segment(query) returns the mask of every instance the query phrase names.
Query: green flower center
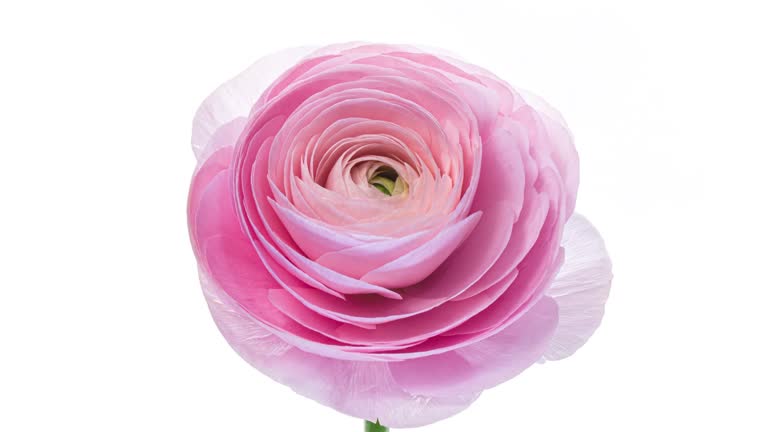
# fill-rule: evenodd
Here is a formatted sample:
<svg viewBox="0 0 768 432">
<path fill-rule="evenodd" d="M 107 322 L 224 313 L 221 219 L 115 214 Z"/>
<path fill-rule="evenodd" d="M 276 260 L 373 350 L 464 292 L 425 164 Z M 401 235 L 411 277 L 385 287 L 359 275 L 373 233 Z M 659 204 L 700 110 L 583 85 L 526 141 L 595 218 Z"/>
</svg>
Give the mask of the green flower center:
<svg viewBox="0 0 768 432">
<path fill-rule="evenodd" d="M 381 192 L 389 196 L 402 194 L 407 191 L 408 187 L 407 183 L 402 179 L 394 169 L 388 166 L 383 166 L 376 169 L 370 177 L 368 182 L 370 184 Z"/>
</svg>

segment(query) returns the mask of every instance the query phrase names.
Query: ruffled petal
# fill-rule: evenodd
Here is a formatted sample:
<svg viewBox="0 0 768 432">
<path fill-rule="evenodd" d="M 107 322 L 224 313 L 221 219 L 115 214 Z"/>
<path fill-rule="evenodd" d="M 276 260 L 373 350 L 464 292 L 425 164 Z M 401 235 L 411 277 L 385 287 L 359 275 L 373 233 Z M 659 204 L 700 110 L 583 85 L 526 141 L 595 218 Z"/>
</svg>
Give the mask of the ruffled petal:
<svg viewBox="0 0 768 432">
<path fill-rule="evenodd" d="M 556 303 L 550 298 L 545 297 L 540 300 L 520 318 L 500 332 L 486 339 L 458 349 L 437 355 L 404 361 L 391 363 L 391 368 L 394 379 L 405 389 L 411 392 L 439 396 L 481 391 L 495 386 L 512 378 L 536 362 L 547 349 L 558 322 L 558 311 Z"/>
<path fill-rule="evenodd" d="M 602 319 L 612 280 L 611 262 L 600 234 L 582 215 L 574 214 L 566 224 L 562 242 L 565 253 L 565 260 L 555 280 L 546 293 L 558 303 L 560 317 L 558 326 L 549 348 L 543 357 L 547 360 L 558 360 L 568 357 L 583 345 L 598 327 Z"/>
<path fill-rule="evenodd" d="M 388 426 L 397 428 L 420 427 L 447 418 L 465 409 L 479 396 L 479 392 L 467 392 L 443 396 L 434 396 L 408 392 L 394 378 L 387 362 L 377 362 L 342 360 L 320 356 L 303 351 L 277 337 L 235 303 L 205 274 L 201 272 L 201 281 L 206 299 L 213 317 L 221 333 L 239 355 L 264 374 L 304 396 L 351 416 L 372 420 L 378 419 Z"/>
<path fill-rule="evenodd" d="M 219 87 L 205 99 L 196 113 L 193 121 L 192 136 L 192 148 L 199 162 L 205 159 L 229 141 L 218 139 L 212 139 L 216 133 L 226 133 L 230 136 L 234 135 L 235 140 L 228 145 L 234 145 L 237 137 L 245 123 L 245 119 L 260 96 L 281 73 L 301 59 L 316 49 L 311 47 L 300 47 L 280 51 L 264 57 L 257 61 L 241 73 Z M 239 118 L 243 118 L 238 130 L 219 131 L 222 126 Z"/>
</svg>

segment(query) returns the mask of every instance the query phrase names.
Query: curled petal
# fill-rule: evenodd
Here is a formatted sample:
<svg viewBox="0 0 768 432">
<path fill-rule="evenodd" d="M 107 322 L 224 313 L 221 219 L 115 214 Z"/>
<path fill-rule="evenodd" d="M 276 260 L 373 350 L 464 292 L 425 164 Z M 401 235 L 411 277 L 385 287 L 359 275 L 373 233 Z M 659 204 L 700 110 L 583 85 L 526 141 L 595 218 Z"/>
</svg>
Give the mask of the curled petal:
<svg viewBox="0 0 768 432">
<path fill-rule="evenodd" d="M 543 357 L 547 360 L 558 360 L 569 356 L 583 345 L 599 326 L 604 313 L 604 306 L 608 297 L 612 278 L 611 265 L 604 243 L 596 229 L 582 215 L 574 214 L 566 224 L 562 242 L 565 253 L 565 260 L 556 278 L 545 294 L 556 301 L 559 307 L 560 321 L 549 348 Z"/>
</svg>

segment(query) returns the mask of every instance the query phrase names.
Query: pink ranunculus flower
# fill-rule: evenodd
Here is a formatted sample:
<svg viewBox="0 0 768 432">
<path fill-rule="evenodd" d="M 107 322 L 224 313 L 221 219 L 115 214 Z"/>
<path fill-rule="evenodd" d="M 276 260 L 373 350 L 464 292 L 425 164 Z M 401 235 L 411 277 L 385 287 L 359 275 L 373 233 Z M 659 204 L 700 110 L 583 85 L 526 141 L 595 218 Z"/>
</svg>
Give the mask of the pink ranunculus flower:
<svg viewBox="0 0 768 432">
<path fill-rule="evenodd" d="M 313 50 L 294 50 L 264 59 L 216 90 L 203 104 L 194 120 L 193 145 L 198 161 L 189 196 L 189 228 L 206 298 L 219 329 L 236 351 L 258 370 L 300 393 L 344 413 L 395 427 L 415 427 L 446 418 L 469 406 L 482 391 L 510 379 L 537 361 L 563 359 L 580 347 L 599 325 L 611 280 L 610 262 L 598 233 L 583 217 L 573 214 L 579 176 L 578 158 L 569 132 L 559 114 L 537 98 L 513 88 L 489 72 L 455 59 L 407 46 L 350 44 Z"/>
</svg>

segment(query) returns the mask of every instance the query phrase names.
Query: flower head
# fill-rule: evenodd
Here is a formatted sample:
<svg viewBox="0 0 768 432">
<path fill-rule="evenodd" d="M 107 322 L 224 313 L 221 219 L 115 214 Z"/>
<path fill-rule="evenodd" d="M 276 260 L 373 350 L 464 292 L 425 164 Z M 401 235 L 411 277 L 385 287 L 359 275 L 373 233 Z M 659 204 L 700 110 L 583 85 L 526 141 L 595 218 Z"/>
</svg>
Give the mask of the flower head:
<svg viewBox="0 0 768 432">
<path fill-rule="evenodd" d="M 417 426 L 445 418 L 468 406 L 484 390 L 511 378 L 538 360 L 563 358 L 581 346 L 599 324 L 610 283 L 610 262 L 597 232 L 582 217 L 573 215 L 578 181 L 578 160 L 569 132 L 558 113 L 537 98 L 514 89 L 489 72 L 458 60 L 406 46 L 353 44 L 329 47 L 284 59 L 285 70 L 258 85 L 258 78 L 270 72 L 261 61 L 208 97 L 196 117 L 193 144 L 200 161 L 189 192 L 189 226 L 207 300 L 219 328 L 238 353 L 258 369 L 300 393 L 343 412 L 395 427 Z"/>
</svg>

